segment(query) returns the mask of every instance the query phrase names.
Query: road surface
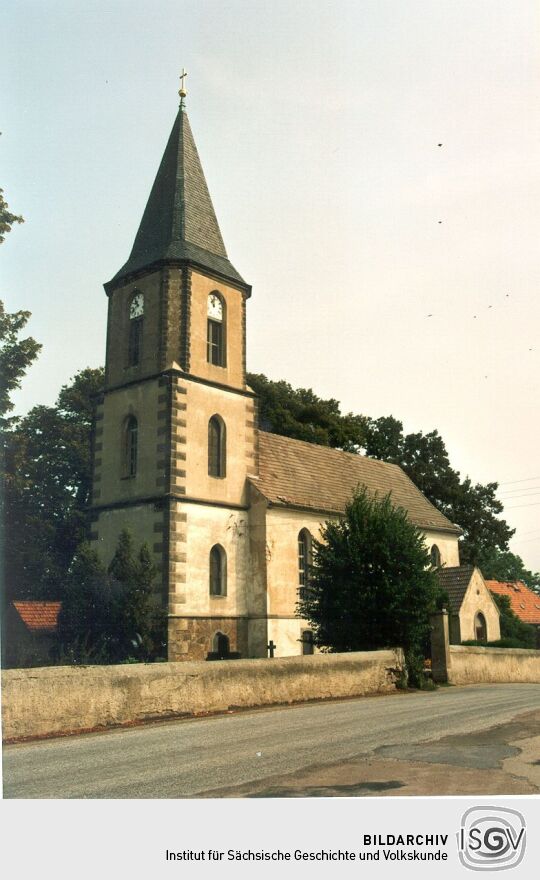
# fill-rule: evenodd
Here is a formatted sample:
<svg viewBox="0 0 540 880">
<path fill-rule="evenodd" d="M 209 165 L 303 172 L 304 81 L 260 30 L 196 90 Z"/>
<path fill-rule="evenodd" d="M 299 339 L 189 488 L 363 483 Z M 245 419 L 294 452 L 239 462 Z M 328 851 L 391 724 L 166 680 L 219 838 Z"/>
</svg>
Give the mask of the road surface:
<svg viewBox="0 0 540 880">
<path fill-rule="evenodd" d="M 237 713 L 202 719 L 180 720 L 111 731 L 7 746 L 3 752 L 4 798 L 153 798 L 307 796 L 407 794 L 530 794 L 540 792 L 540 684 L 513 684 L 442 688 L 434 692 L 408 693 Z"/>
</svg>

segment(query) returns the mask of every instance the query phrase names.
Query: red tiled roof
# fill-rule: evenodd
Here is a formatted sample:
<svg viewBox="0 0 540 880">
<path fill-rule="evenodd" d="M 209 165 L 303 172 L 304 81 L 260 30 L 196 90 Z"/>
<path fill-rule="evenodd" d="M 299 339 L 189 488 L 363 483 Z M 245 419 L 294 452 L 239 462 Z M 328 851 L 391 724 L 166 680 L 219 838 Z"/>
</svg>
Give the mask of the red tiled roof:
<svg viewBox="0 0 540 880">
<path fill-rule="evenodd" d="M 496 594 L 509 596 L 510 600 L 511 610 L 524 622 L 530 624 L 540 625 L 540 596 L 531 590 L 522 581 L 512 582 L 500 582 L 492 580 L 486 580 L 486 585 L 491 592 Z"/>
<path fill-rule="evenodd" d="M 13 605 L 27 628 L 32 632 L 55 632 L 57 627 L 57 621 L 61 606 L 61 602 L 19 601 L 14 601 Z"/>
</svg>

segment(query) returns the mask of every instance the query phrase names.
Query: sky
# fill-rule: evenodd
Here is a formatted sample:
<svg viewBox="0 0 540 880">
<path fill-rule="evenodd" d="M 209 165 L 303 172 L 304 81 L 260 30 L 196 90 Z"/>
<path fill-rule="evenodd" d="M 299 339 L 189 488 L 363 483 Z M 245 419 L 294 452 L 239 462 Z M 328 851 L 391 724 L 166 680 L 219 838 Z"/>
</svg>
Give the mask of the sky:
<svg viewBox="0 0 540 880">
<path fill-rule="evenodd" d="M 127 260 L 177 109 L 180 70 L 187 68 L 188 113 L 230 260 L 254 289 L 248 308 L 248 369 L 340 400 L 343 411 L 400 418 L 406 431 L 440 431 L 454 467 L 477 483 L 498 482 L 506 520 L 517 530 L 510 547 L 534 570 L 540 569 L 539 340 L 540 126 L 540 8 L 535 0 L 274 0 L 270 3 L 205 0 L 4 0 L 0 15 L 2 104 L 0 150 L 1 184 L 11 210 L 25 217 L 2 245 L 1 295 L 9 310 L 30 309 L 29 331 L 44 347 L 15 398 L 19 414 L 38 403 L 53 404 L 59 390 L 79 369 L 104 363 L 106 298 L 102 287 Z"/>
</svg>

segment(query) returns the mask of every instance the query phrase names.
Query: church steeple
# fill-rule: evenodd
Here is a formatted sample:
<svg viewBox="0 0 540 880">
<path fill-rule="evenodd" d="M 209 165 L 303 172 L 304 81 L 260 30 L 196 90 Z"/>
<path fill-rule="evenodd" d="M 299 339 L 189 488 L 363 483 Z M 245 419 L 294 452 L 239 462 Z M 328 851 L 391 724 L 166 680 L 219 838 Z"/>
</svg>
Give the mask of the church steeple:
<svg viewBox="0 0 540 880">
<path fill-rule="evenodd" d="M 126 276 L 154 266 L 185 261 L 236 282 L 244 283 L 242 278 L 229 261 L 210 196 L 182 97 L 182 102 L 175 121 L 128 260 L 112 280 L 115 284 Z"/>
</svg>

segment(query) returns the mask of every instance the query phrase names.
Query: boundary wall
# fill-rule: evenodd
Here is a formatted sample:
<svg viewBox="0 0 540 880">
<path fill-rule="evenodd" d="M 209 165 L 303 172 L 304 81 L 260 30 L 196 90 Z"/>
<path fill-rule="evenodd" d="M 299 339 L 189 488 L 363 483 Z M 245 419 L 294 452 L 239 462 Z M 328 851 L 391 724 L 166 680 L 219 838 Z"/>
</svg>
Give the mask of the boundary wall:
<svg viewBox="0 0 540 880">
<path fill-rule="evenodd" d="M 43 736 L 60 735 L 155 720 L 225 711 L 236 708 L 245 708 L 393 692 L 403 668 L 403 655 L 399 649 L 382 651 L 252 660 L 193 662 L 74 667 L 50 667 L 2 671 L 2 731 L 4 741 Z"/>
<path fill-rule="evenodd" d="M 450 645 L 449 640 L 448 615 L 446 609 L 431 616 L 431 626 L 432 675 L 435 682 L 462 685 L 478 683 L 540 683 L 540 650 L 509 648 L 495 648 L 476 646 Z"/>
</svg>

